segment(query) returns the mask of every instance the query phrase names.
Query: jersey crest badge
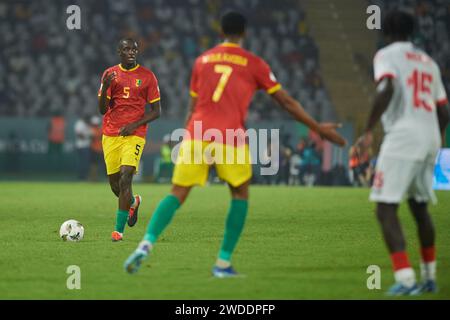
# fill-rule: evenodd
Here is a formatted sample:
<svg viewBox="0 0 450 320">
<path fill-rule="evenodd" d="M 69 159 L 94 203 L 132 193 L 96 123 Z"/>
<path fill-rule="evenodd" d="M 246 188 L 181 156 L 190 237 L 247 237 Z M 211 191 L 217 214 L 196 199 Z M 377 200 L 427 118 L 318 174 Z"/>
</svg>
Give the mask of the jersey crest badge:
<svg viewBox="0 0 450 320">
<path fill-rule="evenodd" d="M 136 87 L 138 87 L 142 84 L 142 80 L 140 79 L 136 79 Z"/>
</svg>

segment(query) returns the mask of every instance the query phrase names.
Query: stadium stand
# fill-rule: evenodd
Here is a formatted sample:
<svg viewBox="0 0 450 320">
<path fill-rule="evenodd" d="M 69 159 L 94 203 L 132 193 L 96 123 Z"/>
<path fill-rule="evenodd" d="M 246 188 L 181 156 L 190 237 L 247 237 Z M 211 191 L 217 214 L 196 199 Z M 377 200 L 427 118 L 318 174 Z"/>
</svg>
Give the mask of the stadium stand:
<svg viewBox="0 0 450 320">
<path fill-rule="evenodd" d="M 413 14 L 416 16 L 417 30 L 413 42 L 424 50 L 436 61 L 440 68 L 444 83 L 447 92 L 450 92 L 450 5 L 450 1 L 446 0 L 400 0 L 396 1 L 380 0 L 373 0 L 369 3 L 378 5 L 384 11 L 388 11 L 392 9 L 401 9 Z M 380 39 L 377 47 L 381 47 L 384 45 Z"/>
<path fill-rule="evenodd" d="M 2 48 L 0 55 L 0 115 L 25 117 L 48 116 L 60 110 L 68 117 L 74 117 L 96 109 L 96 95 L 102 71 L 107 67 L 117 63 L 115 48 L 119 37 L 134 36 L 139 40 L 141 53 L 140 63 L 153 69 L 160 81 L 163 103 L 163 116 L 170 119 L 184 117 L 187 104 L 190 71 L 194 58 L 202 51 L 219 42 L 218 31 L 220 14 L 229 9 L 240 9 L 251 19 L 246 47 L 260 55 L 268 61 L 281 83 L 304 104 L 307 110 L 320 120 L 332 120 L 336 118 L 335 111 L 321 76 L 317 46 L 308 32 L 306 17 L 301 1 L 291 0 L 276 2 L 270 0 L 228 1 L 212 0 L 207 1 L 193 0 L 159 0 L 151 1 L 141 0 L 125 1 L 105 0 L 91 1 L 81 0 L 77 2 L 81 9 L 81 30 L 70 31 L 65 27 L 68 15 L 65 9 L 74 2 L 66 0 L 54 2 L 52 6 L 43 5 L 44 0 L 0 2 L 0 44 Z M 263 119 L 281 119 L 285 117 L 264 94 L 258 94 L 249 113 L 249 120 L 256 121 Z"/>
</svg>

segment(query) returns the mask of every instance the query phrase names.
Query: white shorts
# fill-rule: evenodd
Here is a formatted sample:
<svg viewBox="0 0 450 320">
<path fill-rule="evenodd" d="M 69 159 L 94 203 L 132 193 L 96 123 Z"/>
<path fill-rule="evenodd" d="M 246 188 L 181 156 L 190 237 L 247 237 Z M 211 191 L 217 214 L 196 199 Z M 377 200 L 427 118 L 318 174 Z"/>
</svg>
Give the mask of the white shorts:
<svg viewBox="0 0 450 320">
<path fill-rule="evenodd" d="M 413 199 L 419 202 L 428 202 L 437 203 L 433 188 L 434 158 L 431 157 L 424 161 L 418 161 L 401 159 L 384 156 L 380 156 L 376 165 L 375 174 L 370 196 L 370 201 L 386 203 L 400 203 L 407 194 L 408 199 Z"/>
</svg>

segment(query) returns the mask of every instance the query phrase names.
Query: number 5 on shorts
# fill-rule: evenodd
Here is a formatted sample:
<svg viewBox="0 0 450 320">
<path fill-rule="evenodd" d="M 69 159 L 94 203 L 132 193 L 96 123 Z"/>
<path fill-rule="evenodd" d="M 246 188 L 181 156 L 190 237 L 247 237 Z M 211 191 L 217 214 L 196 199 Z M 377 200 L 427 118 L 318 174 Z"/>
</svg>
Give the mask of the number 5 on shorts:
<svg viewBox="0 0 450 320">
<path fill-rule="evenodd" d="M 136 150 L 135 155 L 138 156 L 139 155 L 141 146 L 138 144 L 136 144 Z"/>
</svg>

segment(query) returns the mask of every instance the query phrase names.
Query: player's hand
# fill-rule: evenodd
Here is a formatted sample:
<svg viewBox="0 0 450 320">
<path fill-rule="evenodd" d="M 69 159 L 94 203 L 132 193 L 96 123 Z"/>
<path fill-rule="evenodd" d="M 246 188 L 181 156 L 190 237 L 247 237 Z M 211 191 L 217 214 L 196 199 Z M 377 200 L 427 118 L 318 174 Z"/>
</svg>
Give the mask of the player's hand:
<svg viewBox="0 0 450 320">
<path fill-rule="evenodd" d="M 119 136 L 128 136 L 132 134 L 137 128 L 137 126 L 133 123 L 132 123 L 120 128 L 119 132 Z"/>
<path fill-rule="evenodd" d="M 319 126 L 319 133 L 321 137 L 327 140 L 340 146 L 345 146 L 346 144 L 346 140 L 335 130 L 343 126 L 341 124 L 333 123 L 320 123 Z"/>
<path fill-rule="evenodd" d="M 117 76 L 116 72 L 112 72 L 107 74 L 106 74 L 103 81 L 103 87 L 102 85 L 103 90 L 107 90 L 110 86 L 112 82 L 113 81 L 115 80 Z"/>
<path fill-rule="evenodd" d="M 363 135 L 357 139 L 354 145 L 357 147 L 359 147 L 364 150 L 369 149 L 373 142 L 373 135 L 371 131 L 367 132 Z"/>
</svg>

